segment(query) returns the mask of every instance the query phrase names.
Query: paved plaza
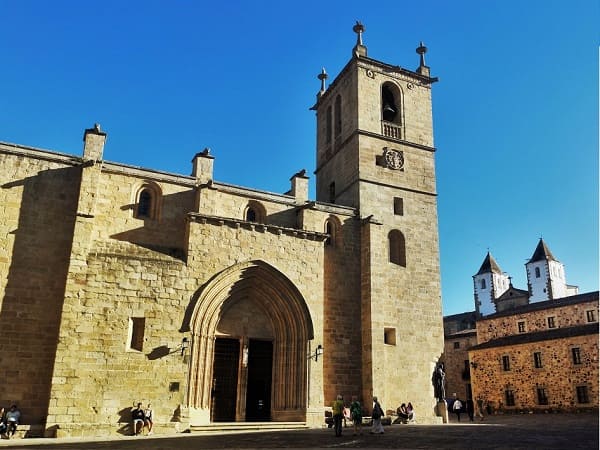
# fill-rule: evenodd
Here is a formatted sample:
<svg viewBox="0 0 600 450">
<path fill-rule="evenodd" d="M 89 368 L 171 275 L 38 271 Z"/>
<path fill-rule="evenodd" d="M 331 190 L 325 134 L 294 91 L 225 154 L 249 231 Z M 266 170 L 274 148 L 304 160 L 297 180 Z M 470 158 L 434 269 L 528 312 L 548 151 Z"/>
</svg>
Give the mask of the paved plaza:
<svg viewBox="0 0 600 450">
<path fill-rule="evenodd" d="M 32 449 L 99 450 L 142 449 L 146 450 L 231 449 L 315 449 L 348 448 L 379 449 L 532 449 L 599 449 L 598 413 L 581 413 L 577 414 L 552 414 L 492 416 L 481 422 L 470 423 L 464 420 L 459 424 L 454 421 L 445 425 L 387 425 L 385 435 L 369 435 L 369 428 L 365 427 L 362 436 L 353 436 L 351 428 L 344 428 L 342 437 L 336 438 L 333 429 L 321 429 L 256 432 L 217 432 L 144 437 L 124 436 L 101 440 L 89 439 L 36 439 L 0 440 L 0 447 Z"/>
</svg>

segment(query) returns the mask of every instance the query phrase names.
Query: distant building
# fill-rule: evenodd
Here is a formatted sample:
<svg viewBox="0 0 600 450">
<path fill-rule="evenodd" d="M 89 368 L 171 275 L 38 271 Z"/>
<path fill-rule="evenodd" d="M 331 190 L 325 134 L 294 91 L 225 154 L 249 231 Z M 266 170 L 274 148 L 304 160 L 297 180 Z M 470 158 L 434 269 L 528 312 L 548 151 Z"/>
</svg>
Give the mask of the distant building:
<svg viewBox="0 0 600 450">
<path fill-rule="evenodd" d="M 471 370 L 471 386 L 475 398 L 485 398 L 495 409 L 508 410 L 571 410 L 598 406 L 598 291 L 590 293 L 530 304 L 482 318 L 477 321 L 477 344 L 468 351 Z"/>
<path fill-rule="evenodd" d="M 461 398 L 469 398 L 471 395 L 470 371 L 468 349 L 477 344 L 476 319 L 476 312 L 468 312 L 444 317 L 444 332 L 445 340 L 443 361 L 445 366 L 446 378 L 446 394 L 449 398 L 455 395 Z"/>
<path fill-rule="evenodd" d="M 598 315 L 599 291 L 577 295 L 578 288 L 567 284 L 563 265 L 554 257 L 545 242 L 541 239 L 527 264 L 528 290 L 516 289 L 489 252 L 474 279 L 475 311 L 444 317 L 445 345 L 444 359 L 446 370 L 446 394 L 485 399 L 494 410 L 514 411 L 527 410 L 571 410 L 598 407 Z"/>
</svg>

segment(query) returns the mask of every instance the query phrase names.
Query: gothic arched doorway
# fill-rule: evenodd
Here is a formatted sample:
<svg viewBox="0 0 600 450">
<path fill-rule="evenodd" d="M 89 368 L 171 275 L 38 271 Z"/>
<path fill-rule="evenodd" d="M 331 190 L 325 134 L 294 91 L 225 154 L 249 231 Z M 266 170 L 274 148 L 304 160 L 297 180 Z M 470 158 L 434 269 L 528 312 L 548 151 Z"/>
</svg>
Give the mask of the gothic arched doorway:
<svg viewBox="0 0 600 450">
<path fill-rule="evenodd" d="M 308 341 L 313 338 L 313 325 L 306 303 L 297 288 L 281 272 L 261 261 L 251 261 L 230 267 L 214 277 L 201 290 L 191 320 L 192 339 L 188 399 L 192 425 L 220 421 L 304 421 L 306 416 L 307 381 L 306 377 Z"/>
</svg>

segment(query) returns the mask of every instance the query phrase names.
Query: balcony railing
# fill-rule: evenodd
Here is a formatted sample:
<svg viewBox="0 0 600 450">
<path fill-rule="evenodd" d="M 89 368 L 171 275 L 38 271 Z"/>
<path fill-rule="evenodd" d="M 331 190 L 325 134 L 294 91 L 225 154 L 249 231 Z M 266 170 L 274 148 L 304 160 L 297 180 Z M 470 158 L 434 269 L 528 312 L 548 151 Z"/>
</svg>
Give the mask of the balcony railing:
<svg viewBox="0 0 600 450">
<path fill-rule="evenodd" d="M 398 125 L 391 122 L 382 121 L 382 133 L 384 136 L 393 138 L 398 139 L 402 139 L 402 127 Z"/>
</svg>

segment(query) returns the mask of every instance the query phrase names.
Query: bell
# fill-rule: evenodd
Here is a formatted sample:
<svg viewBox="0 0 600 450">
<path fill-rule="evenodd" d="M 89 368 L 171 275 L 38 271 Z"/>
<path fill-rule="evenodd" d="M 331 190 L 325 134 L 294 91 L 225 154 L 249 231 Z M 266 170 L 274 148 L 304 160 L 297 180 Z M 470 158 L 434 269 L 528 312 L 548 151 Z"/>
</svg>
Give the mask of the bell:
<svg viewBox="0 0 600 450">
<path fill-rule="evenodd" d="M 390 113 L 395 114 L 396 112 L 389 104 L 385 104 L 383 108 L 383 112 L 386 113 Z"/>
</svg>

